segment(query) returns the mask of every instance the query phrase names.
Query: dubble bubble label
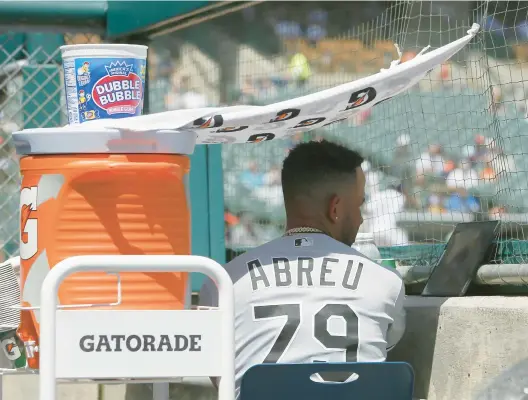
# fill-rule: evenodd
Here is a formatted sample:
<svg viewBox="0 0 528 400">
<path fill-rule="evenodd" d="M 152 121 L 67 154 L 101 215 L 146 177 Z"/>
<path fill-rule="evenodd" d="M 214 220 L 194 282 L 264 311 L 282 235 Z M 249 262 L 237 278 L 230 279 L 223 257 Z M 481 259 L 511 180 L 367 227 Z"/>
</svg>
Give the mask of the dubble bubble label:
<svg viewBox="0 0 528 400">
<path fill-rule="evenodd" d="M 109 118 L 120 118 L 141 115 L 143 104 L 146 66 L 146 60 L 131 58 L 79 58 L 70 60 L 64 62 L 67 102 L 70 123 L 80 123 L 91 120 Z"/>
</svg>

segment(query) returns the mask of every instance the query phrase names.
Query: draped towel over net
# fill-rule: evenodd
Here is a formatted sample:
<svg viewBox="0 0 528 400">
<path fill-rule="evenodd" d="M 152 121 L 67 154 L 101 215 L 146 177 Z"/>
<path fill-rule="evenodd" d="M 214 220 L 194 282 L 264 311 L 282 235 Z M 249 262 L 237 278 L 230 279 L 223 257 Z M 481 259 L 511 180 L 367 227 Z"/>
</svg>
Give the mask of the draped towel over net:
<svg viewBox="0 0 528 400">
<path fill-rule="evenodd" d="M 427 47 L 413 59 L 402 64 L 397 60 L 393 61 L 388 69 L 382 69 L 379 73 L 329 89 L 289 100 L 264 106 L 246 106 L 214 107 L 197 109 L 172 111 L 122 119 L 97 120 L 78 125 L 61 128 L 71 132 L 77 130 L 117 129 L 126 132 L 141 132 L 167 130 L 182 132 L 194 131 L 198 144 L 225 143 L 255 143 L 284 137 L 341 122 L 360 112 L 372 107 L 405 91 L 417 83 L 432 69 L 446 61 L 468 44 L 480 28 L 478 24 L 474 24 L 464 37 L 432 51 L 426 52 Z M 52 130 L 57 132 L 57 127 Z"/>
</svg>

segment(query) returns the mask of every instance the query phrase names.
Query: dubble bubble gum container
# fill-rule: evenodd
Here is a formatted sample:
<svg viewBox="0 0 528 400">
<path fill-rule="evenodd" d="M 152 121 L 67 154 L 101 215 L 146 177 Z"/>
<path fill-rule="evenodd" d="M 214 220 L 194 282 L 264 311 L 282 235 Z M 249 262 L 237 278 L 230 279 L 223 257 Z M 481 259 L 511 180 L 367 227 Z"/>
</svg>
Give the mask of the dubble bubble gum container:
<svg viewBox="0 0 528 400">
<path fill-rule="evenodd" d="M 69 124 L 78 124 L 97 119 L 122 118 L 141 115 L 143 107 L 147 53 L 148 46 L 120 44 L 88 44 L 84 45 L 67 45 L 61 47 L 63 63 L 67 107 Z"/>
</svg>

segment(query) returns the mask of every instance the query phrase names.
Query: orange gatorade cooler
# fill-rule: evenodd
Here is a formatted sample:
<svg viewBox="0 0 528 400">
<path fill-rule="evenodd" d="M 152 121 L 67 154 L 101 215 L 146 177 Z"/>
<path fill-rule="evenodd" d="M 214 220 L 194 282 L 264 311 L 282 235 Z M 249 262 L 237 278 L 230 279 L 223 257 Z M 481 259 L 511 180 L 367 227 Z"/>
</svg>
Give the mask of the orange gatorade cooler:
<svg viewBox="0 0 528 400">
<path fill-rule="evenodd" d="M 107 130 L 72 132 L 67 128 L 26 130 L 13 134 L 20 159 L 22 179 L 20 203 L 21 235 L 20 241 L 22 304 L 21 322 L 18 332 L 27 349 L 28 367 L 38 369 L 39 317 L 40 289 L 47 272 L 61 261 L 69 257 L 81 255 L 140 255 L 191 254 L 190 226 L 190 206 L 188 200 L 189 155 L 194 151 L 195 135 L 189 132 L 157 131 L 135 133 Z M 85 305 L 123 309 L 180 309 L 190 305 L 190 287 L 187 273 L 121 273 L 121 303 L 114 305 L 118 300 L 118 276 L 102 273 L 77 273 L 67 278 L 59 289 L 60 306 Z"/>
</svg>

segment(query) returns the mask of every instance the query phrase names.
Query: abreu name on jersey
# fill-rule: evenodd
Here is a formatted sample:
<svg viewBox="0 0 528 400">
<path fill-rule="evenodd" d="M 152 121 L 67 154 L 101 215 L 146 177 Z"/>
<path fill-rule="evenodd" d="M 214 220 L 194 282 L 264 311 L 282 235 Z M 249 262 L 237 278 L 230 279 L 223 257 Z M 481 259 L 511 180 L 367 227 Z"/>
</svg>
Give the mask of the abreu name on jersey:
<svg viewBox="0 0 528 400">
<path fill-rule="evenodd" d="M 358 286 L 363 268 L 363 263 L 361 258 L 357 257 L 346 257 L 348 259 L 328 257 L 321 257 L 315 258 L 306 256 L 302 257 L 289 258 L 285 257 L 272 257 L 271 264 L 265 265 L 258 259 L 254 259 L 247 262 L 247 267 L 253 292 L 273 286 L 279 288 L 289 288 L 293 287 L 306 288 L 312 287 L 325 288 L 341 287 L 350 290 L 356 290 Z"/>
</svg>

